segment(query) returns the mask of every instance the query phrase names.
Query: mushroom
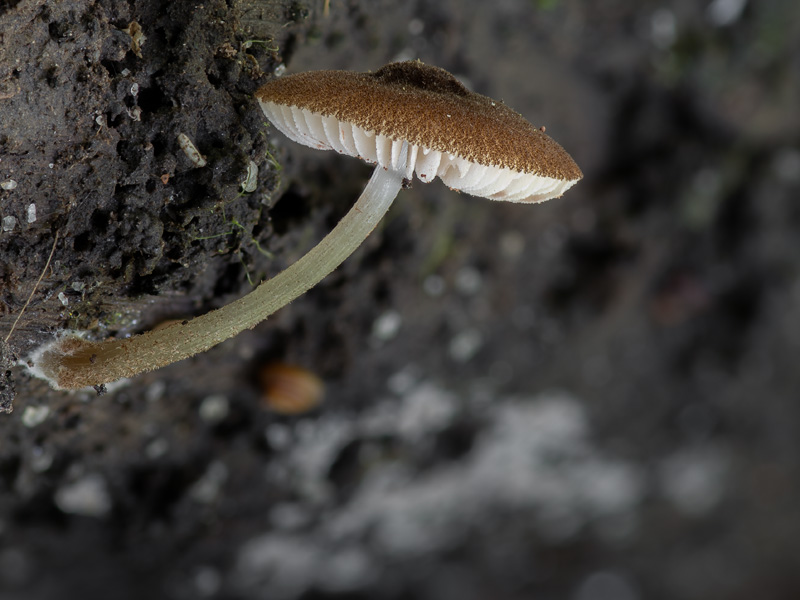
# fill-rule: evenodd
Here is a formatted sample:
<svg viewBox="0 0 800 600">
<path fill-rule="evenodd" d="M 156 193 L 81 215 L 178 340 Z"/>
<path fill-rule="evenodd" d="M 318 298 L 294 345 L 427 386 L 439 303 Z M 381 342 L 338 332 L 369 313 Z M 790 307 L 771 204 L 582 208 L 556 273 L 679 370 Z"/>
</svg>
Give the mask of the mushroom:
<svg viewBox="0 0 800 600">
<path fill-rule="evenodd" d="M 199 317 L 125 339 L 92 342 L 75 335 L 63 336 L 35 352 L 33 372 L 61 390 L 100 385 L 161 367 L 202 352 L 260 322 L 319 282 L 354 252 L 388 210 L 400 189 L 415 175 L 425 183 L 438 176 L 452 189 L 492 199 L 519 202 L 539 202 L 560 196 L 583 176 L 579 168 L 559 144 L 504 104 L 468 90 L 447 71 L 415 61 L 388 64 L 374 73 L 323 71 L 301 73 L 270 81 L 256 92 L 256 97 L 267 118 L 285 135 L 296 142 L 320 149 L 331 149 L 377 164 L 368 184 L 354 206 L 319 244 L 280 274 L 262 283 L 245 297 Z"/>
</svg>

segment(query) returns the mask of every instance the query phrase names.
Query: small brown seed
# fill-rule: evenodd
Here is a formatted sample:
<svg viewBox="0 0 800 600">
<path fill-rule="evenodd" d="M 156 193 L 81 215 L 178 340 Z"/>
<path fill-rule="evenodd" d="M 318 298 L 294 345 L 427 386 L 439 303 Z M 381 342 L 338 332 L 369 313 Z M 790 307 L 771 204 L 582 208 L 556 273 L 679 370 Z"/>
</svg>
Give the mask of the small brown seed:
<svg viewBox="0 0 800 600">
<path fill-rule="evenodd" d="M 260 382 L 262 386 L 263 401 L 267 408 L 273 412 L 285 415 L 299 415 L 310 411 L 318 406 L 322 399 L 324 391 L 323 381 L 316 375 L 307 369 L 294 365 L 283 363 L 270 363 L 260 371 Z"/>
</svg>

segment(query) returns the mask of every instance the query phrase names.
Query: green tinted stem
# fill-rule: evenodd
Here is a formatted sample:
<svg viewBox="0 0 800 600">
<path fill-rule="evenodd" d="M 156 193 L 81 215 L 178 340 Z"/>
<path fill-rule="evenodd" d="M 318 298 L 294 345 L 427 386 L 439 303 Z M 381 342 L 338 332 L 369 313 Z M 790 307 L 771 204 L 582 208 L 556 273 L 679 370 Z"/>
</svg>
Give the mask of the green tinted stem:
<svg viewBox="0 0 800 600">
<path fill-rule="evenodd" d="M 92 342 L 75 337 L 63 337 L 42 352 L 36 361 L 35 369 L 55 387 L 61 389 L 73 389 L 104 384 L 159 368 L 203 352 L 247 329 L 251 329 L 270 315 L 304 293 L 335 269 L 356 250 L 385 214 L 402 186 L 403 173 L 377 166 L 363 193 L 353 207 L 321 242 L 295 263 L 274 277 L 262 283 L 249 294 L 223 307 L 182 323 L 178 322 L 125 339 L 112 339 L 100 342 Z"/>
</svg>

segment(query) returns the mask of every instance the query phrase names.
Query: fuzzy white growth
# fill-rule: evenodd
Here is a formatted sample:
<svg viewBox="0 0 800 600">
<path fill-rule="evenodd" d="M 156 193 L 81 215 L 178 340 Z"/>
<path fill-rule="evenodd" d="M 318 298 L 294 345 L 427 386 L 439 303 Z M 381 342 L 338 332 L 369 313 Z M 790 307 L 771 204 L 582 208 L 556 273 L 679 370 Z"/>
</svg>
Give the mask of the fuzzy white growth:
<svg viewBox="0 0 800 600">
<path fill-rule="evenodd" d="M 329 116 L 325 116 L 295 107 L 288 107 L 272 102 L 259 101 L 262 110 L 279 131 L 295 142 L 321 150 L 334 150 L 342 154 L 358 157 L 369 163 L 404 172 L 407 179 L 411 179 L 415 173 L 420 180 L 427 183 L 438 177 L 450 188 L 473 195 L 491 199 L 525 203 L 540 202 L 560 196 L 579 180 L 566 180 L 516 171 L 510 169 L 476 163 L 454 154 L 448 154 L 417 145 L 409 145 L 408 157 L 404 164 L 399 163 L 400 149 L 404 140 L 394 140 Z"/>
</svg>

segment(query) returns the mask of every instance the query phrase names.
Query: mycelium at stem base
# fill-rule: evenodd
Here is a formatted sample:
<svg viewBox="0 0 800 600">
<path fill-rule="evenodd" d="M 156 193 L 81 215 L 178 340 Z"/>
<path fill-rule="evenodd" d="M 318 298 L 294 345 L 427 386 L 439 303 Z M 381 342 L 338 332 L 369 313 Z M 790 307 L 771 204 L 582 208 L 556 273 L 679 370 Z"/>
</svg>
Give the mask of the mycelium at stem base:
<svg viewBox="0 0 800 600">
<path fill-rule="evenodd" d="M 331 232 L 316 246 L 295 263 L 245 296 L 221 308 L 182 323 L 176 323 L 129 338 L 92 342 L 73 335 L 60 338 L 42 348 L 32 357 L 34 374 L 46 380 L 57 389 L 76 389 L 88 386 L 97 386 L 159 368 L 207 350 L 225 340 L 253 327 L 312 287 L 335 269 L 356 250 L 388 210 L 402 186 L 403 172 L 377 166 L 366 187 L 356 203 Z M 407 152 L 407 144 L 403 144 L 402 163 Z"/>
</svg>

